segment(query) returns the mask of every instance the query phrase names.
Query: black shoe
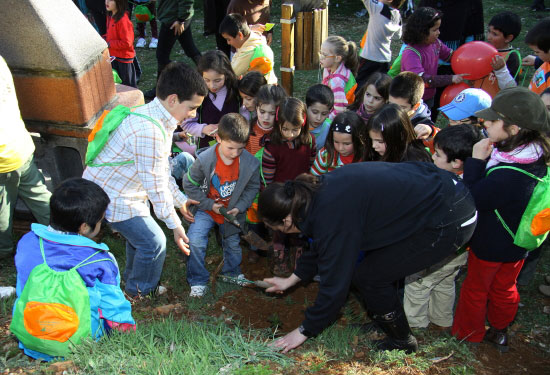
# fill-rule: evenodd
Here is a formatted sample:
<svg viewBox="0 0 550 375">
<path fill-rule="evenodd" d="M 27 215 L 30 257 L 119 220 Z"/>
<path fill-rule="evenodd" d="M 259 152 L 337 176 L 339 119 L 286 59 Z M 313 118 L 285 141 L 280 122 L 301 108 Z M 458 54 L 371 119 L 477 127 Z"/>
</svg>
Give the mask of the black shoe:
<svg viewBox="0 0 550 375">
<path fill-rule="evenodd" d="M 500 330 L 490 327 L 486 332 L 484 340 L 494 345 L 499 351 L 504 353 L 509 351 L 508 340 L 507 328 Z"/>
<path fill-rule="evenodd" d="M 359 329 L 361 332 L 367 334 L 373 332 L 382 333 L 380 334 L 384 333 L 382 329 L 380 327 L 375 321 L 370 321 L 372 322 L 364 323 L 356 323 L 350 324 L 350 327 Z"/>
<path fill-rule="evenodd" d="M 151 100 L 155 98 L 156 96 L 156 88 L 153 88 L 144 92 L 144 97 Z"/>
<path fill-rule="evenodd" d="M 408 354 L 418 351 L 418 344 L 416 339 L 413 335 L 402 307 L 397 310 L 383 315 L 373 315 L 373 319 L 386 334 L 387 338 L 376 343 L 378 350 L 403 350 Z"/>
</svg>

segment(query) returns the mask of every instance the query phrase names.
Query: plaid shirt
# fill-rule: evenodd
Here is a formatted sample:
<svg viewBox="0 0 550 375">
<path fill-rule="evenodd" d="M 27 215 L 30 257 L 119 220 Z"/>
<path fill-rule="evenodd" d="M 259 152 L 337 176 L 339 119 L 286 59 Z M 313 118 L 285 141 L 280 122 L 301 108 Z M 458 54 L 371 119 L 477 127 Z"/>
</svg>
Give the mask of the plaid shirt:
<svg viewBox="0 0 550 375">
<path fill-rule="evenodd" d="M 169 229 L 173 229 L 182 224 L 174 208 L 183 206 L 187 198 L 178 188 L 170 172 L 169 158 L 172 140 L 172 134 L 177 126 L 177 121 L 162 105 L 157 98 L 149 104 L 139 107 L 134 111 L 154 118 L 163 127 L 166 133 L 166 138 L 159 128 L 147 119 L 137 116 L 128 116 L 112 134 L 103 149 L 93 162 L 98 164 L 113 163 L 131 160 L 135 163 L 116 166 L 87 167 L 84 172 L 83 178 L 93 181 L 103 188 L 110 198 L 110 203 L 106 212 L 106 219 L 110 222 L 118 222 L 127 220 L 137 216 L 150 216 L 149 200 L 153 205 L 154 211 L 158 219 L 164 221 Z"/>
</svg>

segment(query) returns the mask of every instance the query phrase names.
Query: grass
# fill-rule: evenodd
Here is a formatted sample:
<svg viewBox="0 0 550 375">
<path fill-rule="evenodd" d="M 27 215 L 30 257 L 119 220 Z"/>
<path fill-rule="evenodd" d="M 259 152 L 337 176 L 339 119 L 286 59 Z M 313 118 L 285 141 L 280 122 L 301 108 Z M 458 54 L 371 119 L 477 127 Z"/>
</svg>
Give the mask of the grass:
<svg viewBox="0 0 550 375">
<path fill-rule="evenodd" d="M 186 299 L 189 288 L 185 281 L 186 265 L 184 257 L 171 239 L 173 234 L 161 223 L 167 237 L 167 256 L 161 281 L 173 296 L 180 296 L 184 312 L 160 319 L 151 312 L 151 308 L 172 302 L 165 296 L 143 299 L 133 313 L 140 326 L 135 334 L 114 334 L 98 343 L 89 341 L 78 347 L 69 359 L 74 361 L 81 374 L 215 374 L 262 375 L 284 373 L 336 373 L 341 374 L 372 373 L 383 374 L 385 370 L 405 368 L 411 375 L 428 371 L 434 366 L 433 360 L 454 353 L 445 372 L 452 374 L 475 374 L 473 355 L 465 345 L 447 336 L 435 337 L 424 331 L 414 331 L 422 344 L 419 354 L 406 355 L 402 352 L 373 352 L 370 337 L 347 325 L 335 324 L 314 339 L 309 340 L 290 357 L 282 355 L 265 345 L 273 339 L 273 330 L 252 330 L 231 320 L 231 316 L 216 318 L 210 316 L 210 309 L 222 294 L 240 288 L 232 284 L 217 282 L 216 295 L 210 292 L 202 299 Z M 550 347 L 548 327 L 550 318 L 542 312 L 542 299 L 536 289 L 544 274 L 550 274 L 550 251 L 543 251 L 537 276 L 530 286 L 521 290 L 522 304 L 516 319 L 518 331 L 527 336 L 536 344 L 542 340 Z M 366 28 L 367 18 L 356 18 L 353 14 L 363 7 L 360 1 L 332 0 L 330 9 L 329 34 L 339 35 L 358 42 Z M 545 14 L 531 13 L 524 0 L 486 0 L 484 4 L 486 21 L 503 9 L 518 13 L 524 23 L 522 34 L 512 43 L 525 55 L 530 52 L 523 40 L 528 29 Z M 47 367 L 28 360 L 17 348 L 15 339 L 7 334 L 0 338 L 0 369 L 33 369 L 41 372 Z M 143 72 L 139 88 L 145 91 L 153 87 L 156 81 L 156 65 L 155 50 L 137 49 Z M 203 22 L 202 1 L 195 1 L 196 13 L 193 24 L 194 38 L 201 52 L 215 48 L 214 36 L 202 37 Z M 294 82 L 294 95 L 303 99 L 307 88 L 318 81 L 318 71 L 296 71 Z M 109 246 L 123 270 L 125 262 L 125 243 L 107 229 L 103 241 Z M 357 311 L 355 297 L 350 297 L 341 321 L 355 322 L 364 320 L 364 310 Z M 207 254 L 208 268 L 212 271 L 222 257 L 214 237 L 210 237 Z M 1 264 L 0 285 L 15 285 L 15 267 L 4 260 Z M 0 323 L 5 327 L 9 322 L 14 298 L 0 300 Z M 276 25 L 272 47 L 276 56 L 280 56 L 280 25 Z M 172 51 L 172 59 L 192 64 L 177 44 Z M 273 0 L 272 20 L 277 21 L 280 17 L 281 0 Z M 286 305 L 299 304 L 309 305 L 310 301 L 299 301 L 289 296 L 285 298 Z M 280 61 L 276 61 L 276 72 L 280 79 Z M 279 316 L 273 316 L 274 325 L 280 325 Z M 391 45 L 394 52 L 400 47 L 397 41 Z M 533 70 L 523 72 L 529 78 Z M 266 295 L 266 304 L 272 298 Z M 343 362 L 346 366 L 336 367 Z"/>
</svg>

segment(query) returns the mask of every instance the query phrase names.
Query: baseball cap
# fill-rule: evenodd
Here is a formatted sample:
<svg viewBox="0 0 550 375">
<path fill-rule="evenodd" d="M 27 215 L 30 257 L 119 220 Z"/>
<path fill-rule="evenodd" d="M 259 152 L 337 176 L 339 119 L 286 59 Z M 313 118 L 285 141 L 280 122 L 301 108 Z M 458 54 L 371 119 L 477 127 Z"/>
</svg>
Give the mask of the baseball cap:
<svg viewBox="0 0 550 375">
<path fill-rule="evenodd" d="M 507 88 L 499 92 L 494 98 L 490 107 L 477 112 L 475 115 L 488 121 L 504 120 L 509 123 L 514 124 L 522 128 L 540 131 L 550 131 L 550 120 L 548 111 L 541 98 L 535 93 L 524 87 Z"/>
<path fill-rule="evenodd" d="M 476 112 L 490 107 L 492 99 L 488 93 L 481 89 L 475 88 L 469 88 L 462 91 L 448 104 L 439 108 L 445 115 L 445 116 L 454 121 L 458 121 L 475 115 Z"/>
</svg>

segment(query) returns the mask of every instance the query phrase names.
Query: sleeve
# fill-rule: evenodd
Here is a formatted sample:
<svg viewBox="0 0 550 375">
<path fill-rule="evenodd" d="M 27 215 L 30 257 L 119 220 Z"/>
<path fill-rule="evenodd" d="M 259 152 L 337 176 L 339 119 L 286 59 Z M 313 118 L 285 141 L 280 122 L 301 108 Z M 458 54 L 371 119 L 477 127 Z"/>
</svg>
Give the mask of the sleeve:
<svg viewBox="0 0 550 375">
<path fill-rule="evenodd" d="M 534 64 L 533 68 L 534 66 L 535 71 L 539 68 L 541 67 L 544 62 L 540 57 L 536 56 Z"/>
<path fill-rule="evenodd" d="M 194 12 L 193 6 L 195 1 L 191 0 L 177 0 L 178 2 L 178 20 L 181 21 L 186 21 L 192 17 Z"/>
<path fill-rule="evenodd" d="M 277 162 L 274 156 L 269 150 L 268 146 L 266 146 L 262 157 L 262 170 L 264 178 L 267 185 L 271 184 L 274 180 L 275 175 L 276 171 Z"/>
<path fill-rule="evenodd" d="M 237 77 L 241 77 L 248 71 L 251 58 L 252 58 L 254 51 L 253 49 L 249 50 L 244 50 L 241 48 L 234 54 L 231 61 L 231 65 Z"/>
<path fill-rule="evenodd" d="M 467 157 L 464 167 L 463 181 L 470 191 L 475 201 L 476 207 L 479 211 L 490 211 L 506 205 L 516 198 L 517 192 L 513 192 L 509 189 L 504 188 L 503 183 L 511 177 L 509 172 L 504 170 L 497 170 L 486 176 L 486 161 Z"/>
<path fill-rule="evenodd" d="M 171 175 L 171 171 L 168 170 L 167 173 L 169 177 L 169 187 L 173 197 L 174 201 L 174 206 L 177 208 L 184 206 L 187 200 L 187 197 L 182 193 L 177 184 L 174 177 Z"/>
<path fill-rule="evenodd" d="M 238 208 L 240 213 L 245 213 L 252 204 L 260 188 L 259 162 L 254 157 L 254 162 L 253 166 L 254 170 L 239 199 L 235 205 L 236 208 Z"/>
<path fill-rule="evenodd" d="M 164 154 L 164 137 L 160 130 L 155 126 L 144 126 L 138 131 L 131 141 L 136 169 L 138 177 L 144 189 L 147 193 L 147 198 L 152 204 L 157 218 L 165 222 L 169 229 L 173 229 L 181 225 L 181 221 L 174 208 L 174 201 L 167 175 L 167 165 L 168 161 Z"/>
<path fill-rule="evenodd" d="M 453 50 L 443 43 L 438 39 L 437 42 L 439 45 L 439 58 L 442 60 L 447 62 L 450 61 L 451 57 L 453 53 Z"/>
<path fill-rule="evenodd" d="M 342 79 L 338 77 L 334 77 L 328 81 L 328 85 L 333 92 L 334 96 L 334 105 L 329 117 L 332 121 L 338 113 L 345 111 L 348 104 L 348 101 L 346 97 L 345 88 L 346 82 Z"/>
<path fill-rule="evenodd" d="M 317 154 L 316 158 L 310 170 L 310 173 L 316 176 L 319 176 L 323 174 L 328 172 L 327 167 L 327 153 L 325 148 L 322 148 Z"/>
<path fill-rule="evenodd" d="M 310 148 L 310 163 L 309 161 L 310 169 L 313 164 L 316 158 L 317 153 L 316 140 L 315 136 L 312 134 L 310 134 L 311 140 L 311 144 L 307 146 L 311 147 Z"/>
<path fill-rule="evenodd" d="M 119 50 L 133 50 L 134 34 L 133 24 L 126 15 L 117 22 L 115 22 L 116 28 L 116 35 L 118 39 L 108 39 L 109 47 Z"/>
<path fill-rule="evenodd" d="M 203 128 L 208 124 L 204 123 L 199 123 L 199 116 L 197 115 L 196 117 L 189 119 L 185 120 L 183 124 L 181 126 L 183 131 L 197 137 L 204 137 L 204 134 L 202 132 Z"/>
<path fill-rule="evenodd" d="M 417 74 L 422 77 L 424 81 L 428 86 L 433 87 L 442 87 L 450 85 L 452 82 L 452 75 L 429 75 L 425 74 L 425 70 L 422 64 L 420 57 L 413 51 L 406 48 L 403 50 L 401 64 L 402 68 L 401 71 L 409 71 Z M 446 48 L 451 51 L 448 47 Z"/>
<path fill-rule="evenodd" d="M 501 90 L 510 87 L 515 87 L 517 86 L 517 82 L 515 81 L 513 77 L 510 73 L 506 65 L 499 70 L 495 70 L 494 73 L 496 77 L 498 84 L 498 85 Z"/>
<path fill-rule="evenodd" d="M 185 192 L 189 198 L 193 199 L 200 202 L 198 206 L 201 210 L 206 211 L 211 210 L 214 203 L 214 200 L 207 198 L 205 192 L 201 189 L 201 185 L 204 181 L 206 177 L 203 172 L 202 163 L 201 159 L 197 158 L 193 164 L 192 164 L 183 180 L 183 185 Z"/>
<path fill-rule="evenodd" d="M 99 280 L 96 281 L 95 286 L 100 295 L 99 309 L 101 310 L 101 314 L 104 319 L 110 322 L 109 326 L 113 328 L 119 327 L 122 325 L 130 325 L 130 327 L 124 326 L 121 327 L 124 330 L 129 328 L 135 330 L 136 323 L 131 314 L 131 304 L 125 297 L 119 285 L 119 277 L 117 276 L 118 285 L 114 285 L 100 282 Z"/>
</svg>

